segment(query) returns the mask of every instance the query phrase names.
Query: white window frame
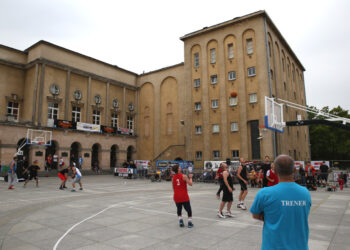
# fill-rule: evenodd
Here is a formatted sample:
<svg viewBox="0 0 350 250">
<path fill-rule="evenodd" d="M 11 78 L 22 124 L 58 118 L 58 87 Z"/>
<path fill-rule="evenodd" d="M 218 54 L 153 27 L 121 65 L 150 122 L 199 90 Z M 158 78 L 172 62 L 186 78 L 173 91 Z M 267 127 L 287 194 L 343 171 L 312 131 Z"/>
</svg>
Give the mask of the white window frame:
<svg viewBox="0 0 350 250">
<path fill-rule="evenodd" d="M 231 154 L 232 159 L 238 159 L 239 157 L 239 150 L 233 150 L 232 149 Z"/>
<path fill-rule="evenodd" d="M 13 121 L 18 122 L 19 116 L 19 110 L 20 112 L 19 108 L 20 106 L 18 102 L 8 101 L 7 104 L 6 115 L 9 116 L 13 117 Z"/>
<path fill-rule="evenodd" d="M 211 105 L 212 109 L 215 109 L 219 108 L 219 99 L 214 99 L 212 100 L 211 101 Z"/>
<path fill-rule="evenodd" d="M 231 122 L 230 126 L 231 132 L 238 132 L 239 131 L 239 127 L 238 122 Z"/>
<path fill-rule="evenodd" d="M 95 109 L 93 110 L 92 119 L 92 123 L 96 125 L 100 125 L 101 119 L 101 111 Z"/>
<path fill-rule="evenodd" d="M 213 124 L 212 127 L 212 131 L 213 135 L 215 133 L 220 133 L 220 128 L 219 124 Z"/>
<path fill-rule="evenodd" d="M 216 50 L 217 49 L 214 48 L 210 49 L 210 62 L 211 64 L 215 64 L 216 62 Z"/>
<path fill-rule="evenodd" d="M 78 106 L 72 106 L 72 121 L 75 122 L 80 122 L 81 120 L 81 108 Z"/>
<path fill-rule="evenodd" d="M 213 159 L 216 160 L 220 160 L 220 151 L 218 150 L 214 150 L 213 153 Z"/>
<path fill-rule="evenodd" d="M 249 103 L 257 103 L 258 101 L 257 93 L 251 93 L 253 94 L 249 94 Z"/>
<path fill-rule="evenodd" d="M 248 77 L 251 77 L 256 75 L 256 69 L 254 65 L 253 67 L 249 67 L 248 70 Z"/>
<path fill-rule="evenodd" d="M 48 119 L 56 119 L 56 121 L 59 117 L 59 104 L 56 102 L 49 102 L 48 105 Z"/>
<path fill-rule="evenodd" d="M 202 159 L 202 151 L 196 151 L 196 153 L 195 157 L 197 161 L 201 161 Z"/>
<path fill-rule="evenodd" d="M 133 130 L 134 126 L 134 117 L 132 115 L 128 115 L 127 118 L 127 129 Z"/>
<path fill-rule="evenodd" d="M 199 124 L 198 126 L 195 126 L 195 132 L 197 135 L 202 134 L 202 128 Z"/>
<path fill-rule="evenodd" d="M 119 125 L 119 114 L 115 113 L 112 113 L 111 116 L 111 126 L 113 127 L 117 127 L 118 129 Z"/>
<path fill-rule="evenodd" d="M 194 68 L 199 68 L 200 64 L 199 63 L 199 53 L 194 53 Z"/>
<path fill-rule="evenodd" d="M 235 44 L 231 43 L 227 45 L 228 47 L 227 46 L 228 50 L 228 59 L 233 59 L 234 57 L 234 45 Z"/>
<path fill-rule="evenodd" d="M 196 88 L 200 87 L 200 79 L 198 78 L 199 79 L 194 79 L 194 87 Z"/>
<path fill-rule="evenodd" d="M 201 102 L 196 102 L 195 105 L 195 111 L 200 111 L 201 109 Z"/>
<path fill-rule="evenodd" d="M 237 106 L 238 102 L 238 97 L 230 97 L 229 100 L 229 106 Z"/>
<path fill-rule="evenodd" d="M 253 39 L 252 38 L 248 38 L 247 40 L 246 38 L 246 44 L 247 54 L 250 55 L 254 53 Z"/>
<path fill-rule="evenodd" d="M 212 75 L 210 76 L 211 80 L 211 84 L 214 85 L 218 83 L 218 76 L 216 75 Z"/>
<path fill-rule="evenodd" d="M 232 71 L 228 72 L 228 80 L 236 80 L 236 72 L 235 71 Z"/>
</svg>

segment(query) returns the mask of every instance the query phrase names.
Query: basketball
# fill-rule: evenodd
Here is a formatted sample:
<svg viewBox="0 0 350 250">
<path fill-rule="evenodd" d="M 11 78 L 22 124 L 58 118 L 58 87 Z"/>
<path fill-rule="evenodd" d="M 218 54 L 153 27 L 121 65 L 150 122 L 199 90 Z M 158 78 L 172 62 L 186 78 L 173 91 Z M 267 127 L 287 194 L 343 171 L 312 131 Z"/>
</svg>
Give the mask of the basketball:
<svg viewBox="0 0 350 250">
<path fill-rule="evenodd" d="M 230 96 L 233 98 L 237 97 L 237 92 L 233 91 L 234 92 L 231 92 Z"/>
</svg>

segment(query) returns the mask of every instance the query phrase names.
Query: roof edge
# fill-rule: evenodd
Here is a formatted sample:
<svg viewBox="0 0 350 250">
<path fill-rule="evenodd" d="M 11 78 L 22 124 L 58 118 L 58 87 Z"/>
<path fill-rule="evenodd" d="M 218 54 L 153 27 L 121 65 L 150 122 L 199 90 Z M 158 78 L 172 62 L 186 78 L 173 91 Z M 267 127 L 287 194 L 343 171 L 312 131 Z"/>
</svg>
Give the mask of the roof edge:
<svg viewBox="0 0 350 250">
<path fill-rule="evenodd" d="M 116 65 L 113 65 L 97 59 L 74 51 L 63 47 L 46 41 L 45 40 L 41 40 L 26 49 L 24 52 L 27 53 L 32 49 L 36 47 L 41 44 L 43 44 L 57 48 L 73 54 L 86 58 L 105 65 L 118 69 L 131 74 L 138 76 L 138 74 L 134 72 L 121 68 Z"/>
<path fill-rule="evenodd" d="M 0 47 L 11 50 L 15 52 L 20 53 L 27 55 L 29 54 L 25 51 L 22 51 L 8 46 L 1 44 L 0 43 Z"/>
<path fill-rule="evenodd" d="M 148 72 L 140 74 L 139 76 L 143 76 L 147 75 L 161 71 L 165 70 L 179 66 L 185 65 L 184 64 L 184 62 L 183 62 L 173 65 L 165 67 L 163 67 L 163 68 Z"/>
</svg>

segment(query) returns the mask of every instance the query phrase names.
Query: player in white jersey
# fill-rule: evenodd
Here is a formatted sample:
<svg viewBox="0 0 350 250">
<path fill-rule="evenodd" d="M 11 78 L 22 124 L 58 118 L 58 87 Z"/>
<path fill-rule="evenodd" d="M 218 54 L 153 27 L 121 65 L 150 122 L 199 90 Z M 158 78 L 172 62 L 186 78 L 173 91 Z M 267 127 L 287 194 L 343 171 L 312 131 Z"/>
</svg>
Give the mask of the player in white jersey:
<svg viewBox="0 0 350 250">
<path fill-rule="evenodd" d="M 74 162 L 73 162 L 71 167 L 72 173 L 73 171 L 72 176 L 73 180 L 72 183 L 72 188 L 73 186 L 72 192 L 73 192 L 77 191 L 75 189 L 75 184 L 79 182 L 80 188 L 79 190 L 83 190 L 82 183 L 81 181 L 82 175 L 80 171 L 76 166 Z"/>
</svg>

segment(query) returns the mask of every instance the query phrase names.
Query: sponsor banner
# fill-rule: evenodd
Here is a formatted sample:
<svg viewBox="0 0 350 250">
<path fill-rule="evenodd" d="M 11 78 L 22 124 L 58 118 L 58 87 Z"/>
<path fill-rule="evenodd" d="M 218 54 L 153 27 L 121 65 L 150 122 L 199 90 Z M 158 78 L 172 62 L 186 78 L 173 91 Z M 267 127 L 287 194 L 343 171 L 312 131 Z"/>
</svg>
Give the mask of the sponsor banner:
<svg viewBox="0 0 350 250">
<path fill-rule="evenodd" d="M 211 170 L 216 171 L 219 169 L 220 165 L 222 162 L 226 163 L 226 161 L 204 161 L 204 170 L 209 170 L 213 169 Z M 231 163 L 229 167 L 229 169 L 237 169 L 240 164 L 239 161 L 231 161 Z"/>
<path fill-rule="evenodd" d="M 147 160 L 135 160 L 134 162 L 138 170 L 139 169 L 148 169 L 151 165 L 151 161 Z"/>
<path fill-rule="evenodd" d="M 305 162 L 303 161 L 294 161 L 295 163 L 295 167 L 297 170 L 301 167 L 300 166 L 304 167 L 305 170 Z"/>
<path fill-rule="evenodd" d="M 182 169 L 182 170 L 186 169 L 190 170 L 193 169 L 193 161 L 157 161 L 156 163 L 157 169 L 164 170 L 162 169 L 166 169 L 175 165 L 175 164 L 179 164 L 179 165 Z"/>
<path fill-rule="evenodd" d="M 76 127 L 77 130 L 80 130 L 90 132 L 96 132 L 100 133 L 101 131 L 101 127 L 100 125 L 84 123 L 80 122 L 77 122 Z"/>
<path fill-rule="evenodd" d="M 131 129 L 117 127 L 119 128 L 117 129 L 119 134 L 130 135 L 134 134 L 133 133 L 133 130 Z"/>
<path fill-rule="evenodd" d="M 117 134 L 117 128 L 113 127 L 110 127 L 101 125 L 101 129 L 102 133 L 111 134 Z"/>
<path fill-rule="evenodd" d="M 55 125 L 57 128 L 72 129 L 76 129 L 76 122 L 63 120 L 55 120 Z"/>
<path fill-rule="evenodd" d="M 322 166 L 323 162 L 324 161 L 311 161 L 311 165 L 315 167 L 316 170 L 319 170 L 321 164 Z M 324 164 L 328 166 L 330 169 L 330 165 L 329 161 L 325 161 L 325 162 Z"/>
<path fill-rule="evenodd" d="M 135 174 L 137 173 L 136 169 L 128 168 L 115 168 L 115 171 L 113 172 L 118 173 L 118 176 L 128 176 L 128 174 Z"/>
</svg>

